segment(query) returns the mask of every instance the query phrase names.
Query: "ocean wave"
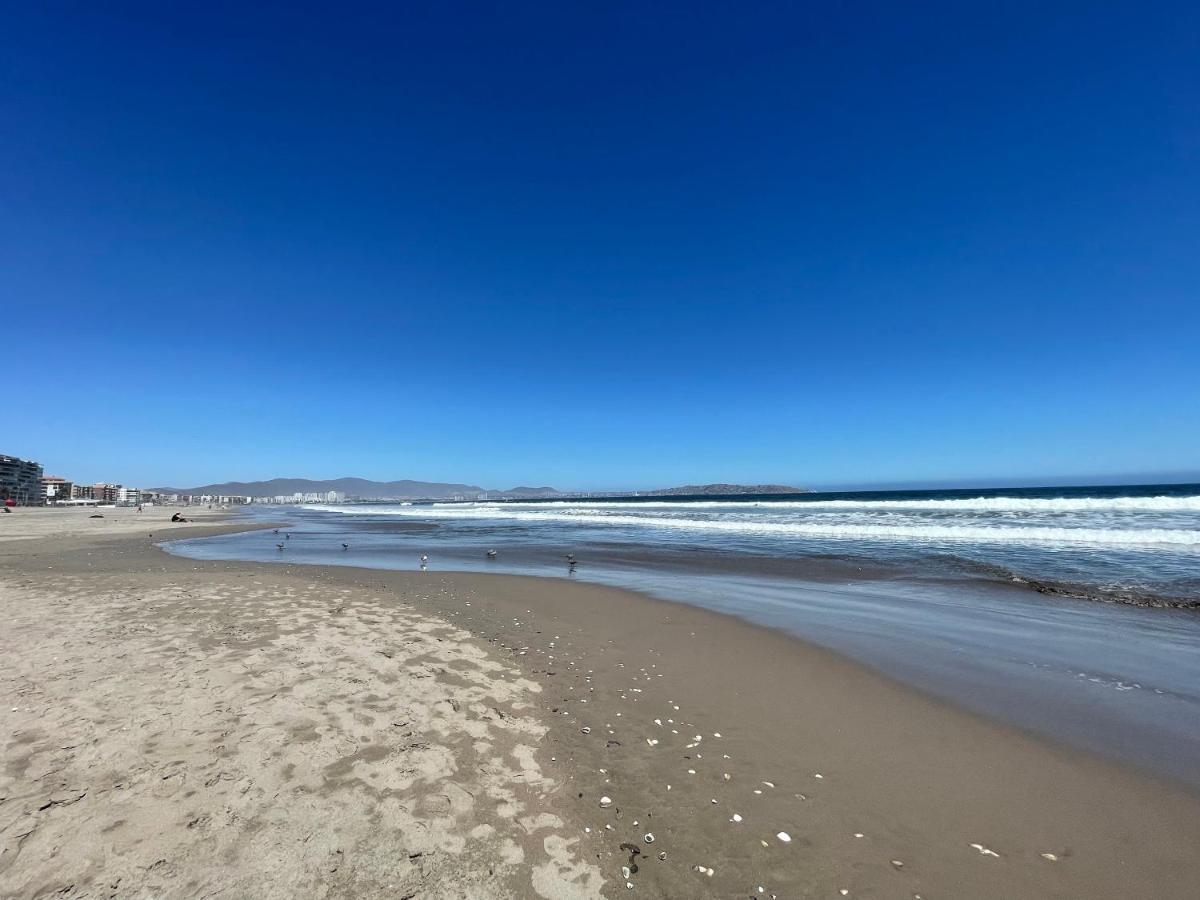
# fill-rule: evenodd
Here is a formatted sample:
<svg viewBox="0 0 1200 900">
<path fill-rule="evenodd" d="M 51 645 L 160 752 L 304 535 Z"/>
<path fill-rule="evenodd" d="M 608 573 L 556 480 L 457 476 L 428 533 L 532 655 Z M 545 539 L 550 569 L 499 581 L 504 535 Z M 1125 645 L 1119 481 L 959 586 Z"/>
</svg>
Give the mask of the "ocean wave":
<svg viewBox="0 0 1200 900">
<path fill-rule="evenodd" d="M 505 510 L 515 508 L 542 509 L 580 508 L 601 509 L 744 509 L 760 508 L 774 510 L 876 510 L 1034 512 L 1139 512 L 1200 512 L 1200 496 L 1038 498 L 996 497 L 878 500 L 831 500 L 683 501 L 662 500 L 589 502 L 585 500 L 569 500 L 507 503 L 483 501 L 472 505 L 477 507 Z M 444 503 L 435 506 L 453 506 L 462 504 Z"/>
<path fill-rule="evenodd" d="M 535 504 L 448 504 L 417 507 L 366 506 L 362 507 L 314 506 L 307 509 L 344 513 L 469 520 L 502 519 L 530 522 L 568 522 L 577 524 L 619 526 L 733 534 L 785 536 L 804 538 L 1029 544 L 1116 545 L 1128 547 L 1163 545 L 1200 546 L 1200 529 L 1062 527 L 1016 523 L 996 525 L 896 522 L 790 522 L 616 514 L 603 514 L 590 507 L 535 508 Z"/>
</svg>

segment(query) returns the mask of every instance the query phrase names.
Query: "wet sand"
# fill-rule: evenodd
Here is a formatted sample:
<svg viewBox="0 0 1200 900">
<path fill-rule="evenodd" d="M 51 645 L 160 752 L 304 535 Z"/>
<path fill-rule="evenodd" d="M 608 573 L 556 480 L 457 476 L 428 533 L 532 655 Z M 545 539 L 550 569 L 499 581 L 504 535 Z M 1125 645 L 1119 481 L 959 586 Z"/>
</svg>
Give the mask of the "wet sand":
<svg viewBox="0 0 1200 900">
<path fill-rule="evenodd" d="M 1200 875 L 1194 840 L 1200 826 L 1200 797 L 1183 787 L 1146 777 L 966 714 L 821 649 L 725 616 L 602 586 L 529 577 L 195 561 L 166 555 L 146 536 L 85 536 L 0 544 L 0 679 L 4 774 L 0 784 L 0 896 L 127 896 L 589 896 L 688 897 L 1193 897 Z"/>
</svg>

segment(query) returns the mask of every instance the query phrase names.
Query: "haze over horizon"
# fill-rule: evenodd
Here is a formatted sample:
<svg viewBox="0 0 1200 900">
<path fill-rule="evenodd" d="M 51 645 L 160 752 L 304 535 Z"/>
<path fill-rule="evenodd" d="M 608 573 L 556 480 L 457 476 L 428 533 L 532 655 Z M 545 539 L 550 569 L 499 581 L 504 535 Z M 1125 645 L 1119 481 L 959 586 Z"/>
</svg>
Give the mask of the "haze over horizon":
<svg viewBox="0 0 1200 900">
<path fill-rule="evenodd" d="M 1020 5 L 988 10 L 952 6 L 722 7 L 614 5 L 592 10 L 554 5 L 318 8 L 134 3 L 112 7 L 42 4 L 9 10 L 0 43 L 0 295 L 6 318 L 2 366 L 10 379 L 0 451 L 40 460 L 49 472 L 88 481 L 195 485 L 293 472 L 583 490 L 640 489 L 716 481 L 810 486 L 1039 484 L 1200 479 L 1200 108 L 1200 10 L 1190 5 Z"/>
<path fill-rule="evenodd" d="M 735 484 L 744 486 L 771 485 L 805 489 L 819 492 L 858 491 L 980 489 L 1067 487 L 1152 484 L 1200 484 L 1200 471 L 1186 472 L 1144 473 L 1132 476 L 1127 474 L 1103 474 L 1053 477 L 1042 480 L 1016 477 L 913 482 L 878 482 L 864 481 L 841 484 L 808 484 L 796 480 L 784 482 L 750 481 L 732 482 L 727 479 L 714 482 L 692 482 L 697 486 L 716 484 Z M 179 481 L 156 483 L 152 487 L 188 490 L 216 485 L 256 484 L 274 481 L 308 481 L 321 484 L 351 480 L 364 480 L 376 483 L 391 483 L 403 481 L 444 485 L 460 485 L 498 493 L 523 489 L 553 488 L 563 493 L 655 491 L 680 487 L 684 483 L 643 485 L 609 485 L 578 488 L 563 488 L 534 480 L 517 485 L 480 484 L 470 479 L 450 479 L 443 481 L 419 478 L 336 476 L 322 478 L 294 475 L 251 479 L 233 478 L 203 484 Z"/>
</svg>

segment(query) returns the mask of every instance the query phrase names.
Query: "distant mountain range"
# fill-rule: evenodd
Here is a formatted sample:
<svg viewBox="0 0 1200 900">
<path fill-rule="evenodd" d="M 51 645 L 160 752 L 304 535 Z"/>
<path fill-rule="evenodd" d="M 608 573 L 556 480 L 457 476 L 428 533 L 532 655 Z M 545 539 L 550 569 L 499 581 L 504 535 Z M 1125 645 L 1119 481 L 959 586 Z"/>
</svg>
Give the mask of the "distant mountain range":
<svg viewBox="0 0 1200 900">
<path fill-rule="evenodd" d="M 550 486 L 518 486 L 508 490 L 489 490 L 475 485 L 404 480 L 382 482 L 352 477 L 324 480 L 280 478 L 262 481 L 218 483 L 188 488 L 163 487 L 153 489 L 161 492 L 190 495 L 227 495 L 261 497 L 290 496 L 296 493 L 324 493 L 337 490 L 351 497 L 368 500 L 387 499 L 451 499 L 457 497 L 473 499 L 485 493 L 491 499 L 514 498 L 551 498 L 580 495 L 563 493 Z M 640 496 L 724 495 L 786 493 L 804 493 L 805 489 L 782 485 L 744 485 L 719 483 L 703 485 L 689 485 L 646 492 L 638 492 Z M 605 492 L 594 496 L 627 496 L 635 492 Z"/>
</svg>

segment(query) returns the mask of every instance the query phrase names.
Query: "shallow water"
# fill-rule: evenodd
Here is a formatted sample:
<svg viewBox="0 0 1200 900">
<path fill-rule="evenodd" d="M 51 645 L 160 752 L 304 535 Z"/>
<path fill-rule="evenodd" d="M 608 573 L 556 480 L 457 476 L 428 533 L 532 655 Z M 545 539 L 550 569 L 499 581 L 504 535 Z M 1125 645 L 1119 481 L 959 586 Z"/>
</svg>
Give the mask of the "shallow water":
<svg viewBox="0 0 1200 900">
<path fill-rule="evenodd" d="M 769 545 L 719 546 L 677 539 L 630 541 L 629 525 L 615 529 L 554 521 L 534 523 L 482 517 L 446 517 L 419 505 L 403 516 L 362 508 L 349 515 L 337 509 L 254 509 L 252 516 L 288 517 L 295 525 L 279 534 L 261 531 L 166 543 L 171 552 L 195 558 L 345 565 L 387 569 L 417 569 L 420 555 L 429 554 L 431 570 L 482 571 L 584 579 L 637 590 L 741 617 L 829 647 L 928 692 L 984 714 L 1200 788 L 1200 612 L 1145 608 L 1047 596 L 947 563 L 922 567 L 911 553 L 902 566 L 889 554 L 771 553 Z M 580 560 L 572 571 L 565 562 L 568 551 Z M 485 550 L 495 547 L 499 557 L 488 561 Z"/>
</svg>

